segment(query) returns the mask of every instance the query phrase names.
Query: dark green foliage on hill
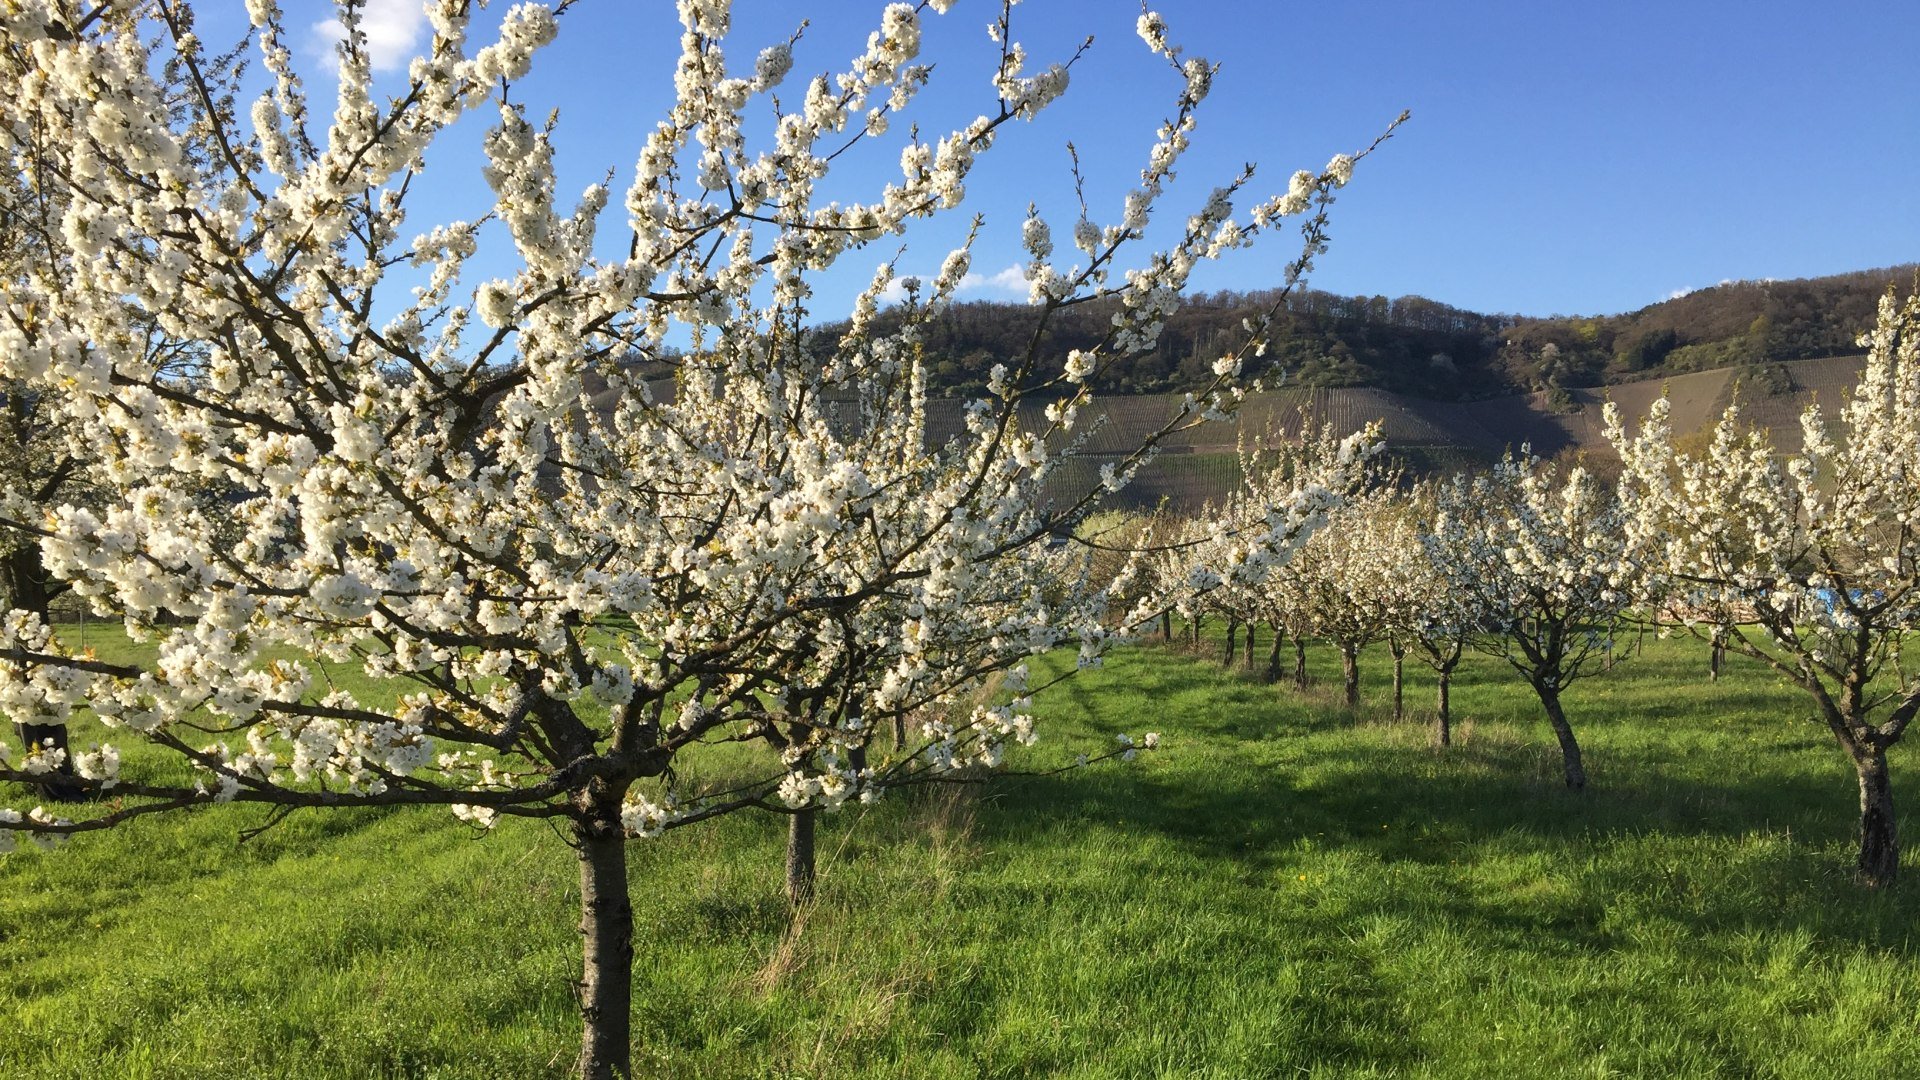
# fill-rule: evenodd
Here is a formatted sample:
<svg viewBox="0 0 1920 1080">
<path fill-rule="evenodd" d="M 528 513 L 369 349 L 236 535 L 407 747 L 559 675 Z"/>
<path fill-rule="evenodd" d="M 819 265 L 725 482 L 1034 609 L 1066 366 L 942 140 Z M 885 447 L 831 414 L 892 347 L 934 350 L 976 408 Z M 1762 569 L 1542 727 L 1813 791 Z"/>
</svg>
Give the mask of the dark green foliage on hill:
<svg viewBox="0 0 1920 1080">
<path fill-rule="evenodd" d="M 1916 266 L 1910 265 L 1812 279 L 1732 282 L 1686 294 L 1631 313 L 1609 317 L 1525 319 L 1513 326 L 1498 350 L 1499 367 L 1517 390 L 1591 386 L 1656 375 L 1674 375 L 1726 367 L 1763 367 L 1771 363 L 1858 353 L 1855 338 L 1873 324 L 1876 302 L 1890 284 L 1904 293 L 1912 289 Z"/>
<path fill-rule="evenodd" d="M 1617 316 L 1536 318 L 1472 312 L 1420 297 L 1348 297 L 1310 290 L 1287 298 L 1277 310 L 1276 332 L 1264 358 L 1246 363 L 1249 376 L 1285 373 L 1288 381 L 1315 387 L 1368 387 L 1439 400 L 1475 400 L 1523 392 L 1553 391 L 1733 366 L 1750 366 L 1855 353 L 1855 337 L 1872 323 L 1875 302 L 1889 285 L 1910 291 L 1918 266 L 1910 265 L 1803 280 L 1728 283 Z M 1213 360 L 1244 338 L 1243 322 L 1280 304 L 1278 291 L 1195 293 L 1169 320 L 1155 351 L 1118 362 L 1100 381 L 1109 392 L 1142 393 L 1188 389 L 1206 383 Z M 997 362 L 1013 367 L 1034 340 L 1037 311 L 1021 303 L 976 301 L 956 304 L 930 326 L 925 343 L 931 389 L 939 395 L 979 394 Z M 1097 346 L 1110 327 L 1115 305 L 1096 301 L 1057 312 L 1040 341 L 1041 376 L 1056 374 L 1068 351 Z M 842 326 L 829 324 L 816 330 L 817 348 L 830 349 Z"/>
</svg>

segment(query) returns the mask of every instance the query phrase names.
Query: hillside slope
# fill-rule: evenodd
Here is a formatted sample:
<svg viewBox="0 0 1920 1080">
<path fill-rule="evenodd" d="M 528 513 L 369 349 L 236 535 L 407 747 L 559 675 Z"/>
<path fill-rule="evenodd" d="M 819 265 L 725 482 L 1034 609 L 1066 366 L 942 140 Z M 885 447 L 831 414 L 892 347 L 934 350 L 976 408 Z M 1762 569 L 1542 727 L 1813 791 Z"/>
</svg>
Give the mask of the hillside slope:
<svg viewBox="0 0 1920 1080">
<path fill-rule="evenodd" d="M 1579 389 L 1737 368 L 1748 382 L 1784 382 L 1778 363 L 1850 354 L 1857 335 L 1870 326 L 1880 294 L 1913 289 L 1919 267 L 1909 265 L 1802 280 L 1729 282 L 1618 315 L 1530 317 L 1467 311 L 1420 297 L 1344 297 L 1312 290 L 1285 297 L 1274 290 L 1191 295 L 1168 318 L 1154 350 L 1115 360 L 1100 380 L 1102 391 L 1132 394 L 1188 390 L 1206 384 L 1213 360 L 1244 340 L 1243 320 L 1277 310 L 1269 347 L 1261 358 L 1248 358 L 1246 375 L 1283 376 L 1293 385 L 1329 389 L 1374 389 L 1439 401 L 1483 401 L 1534 392 L 1549 393 L 1560 408 L 1573 409 Z M 965 396 L 982 392 L 992 366 L 1003 363 L 1016 372 L 1035 334 L 1038 310 L 1021 303 L 962 302 L 939 314 L 925 330 L 924 345 L 929 384 L 936 393 Z M 1038 341 L 1036 362 L 1042 378 L 1058 371 L 1069 350 L 1094 348 L 1112 328 L 1113 301 L 1089 303 L 1056 312 Z M 825 354 L 836 347 L 841 326 L 818 327 L 809 346 Z"/>
<path fill-rule="evenodd" d="M 1205 426 L 1170 438 L 1161 453 L 1115 501 L 1136 510 L 1161 506 L 1188 513 L 1227 494 L 1238 480 L 1237 448 L 1245 442 L 1273 443 L 1328 424 L 1342 435 L 1378 419 L 1391 451 L 1417 471 L 1482 465 L 1525 443 L 1543 457 L 1578 453 L 1603 470 L 1616 458 L 1603 433 L 1602 406 L 1614 400 L 1631 423 L 1664 393 L 1673 403 L 1673 425 L 1679 438 L 1694 436 L 1716 422 L 1737 394 L 1747 422 L 1771 430 L 1779 448 L 1793 451 L 1801 442 L 1799 416 L 1810 401 L 1838 404 L 1859 379 L 1863 357 L 1843 356 L 1775 364 L 1761 381 L 1742 378 L 1743 369 L 1727 368 L 1555 393 L 1541 391 L 1466 402 L 1418 398 L 1370 388 L 1287 387 L 1250 396 L 1234 420 Z M 1087 419 L 1098 427 L 1082 456 L 1062 472 L 1062 491 L 1091 483 L 1100 465 L 1137 444 L 1178 410 L 1181 394 L 1122 395 L 1096 400 Z M 960 399 L 930 401 L 930 440 L 939 441 L 960 430 Z M 1033 406 L 1030 423 L 1041 427 L 1040 405 Z"/>
</svg>

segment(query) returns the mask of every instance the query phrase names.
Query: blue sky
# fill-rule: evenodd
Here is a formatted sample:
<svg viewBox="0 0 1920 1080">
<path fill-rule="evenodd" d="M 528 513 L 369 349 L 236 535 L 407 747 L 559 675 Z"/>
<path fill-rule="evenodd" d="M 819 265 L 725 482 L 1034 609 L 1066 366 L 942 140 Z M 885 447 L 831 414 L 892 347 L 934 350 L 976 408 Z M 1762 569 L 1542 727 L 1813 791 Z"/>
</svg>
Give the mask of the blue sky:
<svg viewBox="0 0 1920 1080">
<path fill-rule="evenodd" d="M 1341 293 L 1425 296 L 1477 310 L 1532 314 L 1620 312 L 1726 279 L 1803 277 L 1920 260 L 1920 68 L 1905 51 L 1920 35 L 1920 5 L 1909 3 L 1682 2 L 1308 3 L 1171 0 L 1157 5 L 1188 52 L 1222 64 L 1189 156 L 1159 218 L 1169 226 L 1247 160 L 1261 164 L 1260 191 L 1366 143 L 1405 107 L 1414 118 L 1358 172 L 1334 210 L 1333 245 L 1311 283 Z M 1095 36 L 1065 101 L 1006 135 L 969 181 L 966 208 L 909 234 L 902 269 L 931 273 L 974 211 L 987 217 L 971 296 L 1010 299 L 1006 269 L 1019 263 L 1018 226 L 1031 199 L 1066 229 L 1073 217 L 1065 144 L 1072 139 L 1088 167 L 1095 218 L 1113 220 L 1178 85 L 1132 34 L 1138 6 L 1125 0 L 1026 0 L 1014 16 L 1037 67 Z M 536 116 L 557 107 L 564 188 L 579 188 L 611 168 L 623 189 L 641 138 L 668 98 L 678 30 L 666 0 L 584 0 L 515 94 Z M 861 50 L 880 3 L 743 0 L 735 8 L 736 64 L 812 17 L 786 91 L 796 99 L 813 71 L 838 68 Z M 926 52 L 937 73 L 916 114 L 927 132 L 947 131 L 990 107 L 992 3 L 958 0 L 950 16 L 929 18 Z M 477 127 L 432 159 L 436 199 L 452 218 L 478 214 Z M 1195 277 L 1196 289 L 1258 288 L 1273 284 L 1294 246 L 1277 237 Z M 900 245 L 891 239 L 855 256 L 818 286 L 817 316 L 841 316 L 855 288 Z M 407 0 L 372 0 L 375 45 L 399 69 L 422 32 Z M 897 134 L 841 170 L 846 194 L 874 190 L 897 169 Z M 328 4 L 288 3 L 322 91 Z"/>
</svg>

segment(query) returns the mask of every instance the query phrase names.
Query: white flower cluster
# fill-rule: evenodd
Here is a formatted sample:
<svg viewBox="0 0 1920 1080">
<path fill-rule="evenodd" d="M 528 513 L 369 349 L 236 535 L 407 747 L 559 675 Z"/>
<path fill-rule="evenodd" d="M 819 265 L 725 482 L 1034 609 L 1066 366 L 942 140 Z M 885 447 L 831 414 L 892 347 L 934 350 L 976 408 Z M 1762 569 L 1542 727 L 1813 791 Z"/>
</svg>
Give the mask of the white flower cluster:
<svg viewBox="0 0 1920 1080">
<path fill-rule="evenodd" d="M 1560 468 L 1526 457 L 1508 457 L 1487 474 L 1476 478 L 1456 477 L 1441 489 L 1432 531 L 1425 539 L 1430 561 L 1454 588 L 1464 591 L 1499 633 L 1497 640 L 1533 675 L 1559 688 L 1599 661 L 1604 638 L 1592 638 L 1587 631 L 1610 625 L 1630 608 L 1640 588 L 1628 552 L 1627 520 L 1615 495 L 1582 467 Z"/>
<path fill-rule="evenodd" d="M 42 807 L 36 805 L 26 814 L 7 808 L 0 808 L 0 855 L 16 850 L 19 835 L 24 834 L 29 841 L 44 849 L 53 847 L 61 838 L 63 832 L 73 824 L 71 820 L 53 815 Z"/>
<path fill-rule="evenodd" d="M 1316 550 L 1346 551 L 1352 532 L 1329 527 L 1348 513 L 1347 502 L 1372 484 L 1371 462 L 1382 448 L 1377 424 L 1343 438 L 1327 426 L 1296 443 L 1281 441 L 1275 447 L 1243 447 L 1241 465 L 1242 485 L 1220 506 L 1189 522 L 1182 542 L 1159 556 L 1152 575 L 1159 583 L 1153 604 L 1193 618 L 1210 611 L 1238 622 L 1293 625 L 1299 616 L 1294 598 L 1304 577 L 1300 564 Z"/>
</svg>

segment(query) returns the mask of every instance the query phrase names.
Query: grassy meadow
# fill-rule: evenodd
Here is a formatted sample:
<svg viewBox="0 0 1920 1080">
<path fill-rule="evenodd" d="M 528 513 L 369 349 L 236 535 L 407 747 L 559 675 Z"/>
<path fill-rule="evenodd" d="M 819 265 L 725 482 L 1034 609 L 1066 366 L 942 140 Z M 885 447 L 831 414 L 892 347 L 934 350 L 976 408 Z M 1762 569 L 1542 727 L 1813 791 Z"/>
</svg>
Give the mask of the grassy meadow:
<svg viewBox="0 0 1920 1080">
<path fill-rule="evenodd" d="M 740 815 L 635 845 L 637 1075 L 683 1078 L 1290 1077 L 1900 1076 L 1920 1054 L 1920 967 L 1915 961 L 1920 870 L 1896 890 L 1868 894 L 1849 879 L 1857 804 L 1852 773 L 1793 689 L 1738 657 L 1709 685 L 1701 645 L 1650 641 L 1641 655 L 1568 693 L 1568 711 L 1587 751 L 1592 790 L 1564 791 L 1552 738 L 1524 686 L 1489 659 L 1472 660 L 1455 683 L 1456 746 L 1441 754 L 1428 745 L 1430 675 L 1411 663 L 1408 720 L 1390 721 L 1385 655 L 1367 657 L 1367 704 L 1357 716 L 1340 708 L 1334 659 L 1314 650 L 1320 684 L 1303 695 L 1167 647 L 1132 648 L 1042 696 L 1043 743 L 1015 765 L 1049 766 L 1110 745 L 1114 731 L 1161 731 L 1163 748 L 1132 763 L 899 795 L 823 819 L 819 901 L 791 922 L 779 893 L 784 820 Z M 131 825 L 0 861 L 0 1077 L 537 1077 L 564 1073 L 576 1052 L 577 882 L 570 851 L 547 825 L 511 820 L 481 836 L 437 810 L 305 812 L 243 845 L 236 839 L 264 810 L 225 806 Z M 1911 816 L 1920 788 L 1896 751 L 1896 800 Z M 127 774 L 151 765 L 130 749 Z"/>
</svg>

